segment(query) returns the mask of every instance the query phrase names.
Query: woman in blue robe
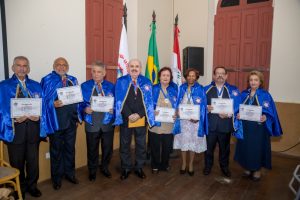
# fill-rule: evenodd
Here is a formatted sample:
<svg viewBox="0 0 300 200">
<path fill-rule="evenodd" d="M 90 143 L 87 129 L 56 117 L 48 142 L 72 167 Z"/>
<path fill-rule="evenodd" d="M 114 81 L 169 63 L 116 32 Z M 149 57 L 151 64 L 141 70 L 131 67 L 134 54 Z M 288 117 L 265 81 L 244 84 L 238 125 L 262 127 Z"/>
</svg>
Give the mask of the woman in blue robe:
<svg viewBox="0 0 300 200">
<path fill-rule="evenodd" d="M 270 136 L 278 136 L 282 135 L 282 131 L 278 116 L 276 109 L 275 104 L 269 92 L 263 89 L 263 84 L 264 82 L 262 73 L 257 71 L 252 71 L 248 76 L 248 83 L 250 87 L 242 92 L 241 97 L 243 104 L 257 106 L 262 106 L 262 114 L 261 118 L 259 122 L 254 121 L 242 120 L 243 128 L 243 133 L 244 139 L 238 139 L 236 146 L 234 160 L 238 162 L 245 170 L 243 176 L 248 177 L 255 181 L 259 181 L 261 177 L 261 168 L 271 169 L 271 147 Z"/>
</svg>

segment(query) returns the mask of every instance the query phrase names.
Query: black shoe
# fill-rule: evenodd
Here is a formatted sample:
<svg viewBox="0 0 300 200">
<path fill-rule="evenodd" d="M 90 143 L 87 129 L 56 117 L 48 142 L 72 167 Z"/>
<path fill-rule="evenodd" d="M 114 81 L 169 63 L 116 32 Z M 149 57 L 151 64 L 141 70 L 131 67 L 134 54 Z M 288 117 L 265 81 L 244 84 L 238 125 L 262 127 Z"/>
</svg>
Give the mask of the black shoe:
<svg viewBox="0 0 300 200">
<path fill-rule="evenodd" d="M 152 169 L 152 174 L 158 174 L 159 172 L 159 170 L 157 169 Z"/>
<path fill-rule="evenodd" d="M 260 177 L 252 176 L 251 179 L 252 180 L 255 182 L 256 182 L 260 181 L 261 177 L 259 176 Z"/>
<path fill-rule="evenodd" d="M 120 179 L 123 180 L 127 179 L 130 173 L 130 171 L 128 170 L 123 170 L 121 174 Z"/>
<path fill-rule="evenodd" d="M 204 168 L 203 173 L 203 175 L 207 176 L 208 175 L 211 173 L 211 168 Z"/>
<path fill-rule="evenodd" d="M 242 175 L 243 178 L 251 178 L 252 177 L 252 173 L 249 171 L 244 171 Z"/>
<path fill-rule="evenodd" d="M 96 180 L 96 175 L 94 174 L 89 174 L 89 180 L 93 182 Z"/>
<path fill-rule="evenodd" d="M 185 169 L 180 169 L 179 173 L 180 171 L 180 175 L 181 173 L 182 175 L 186 173 L 188 171 Z"/>
<path fill-rule="evenodd" d="M 111 172 L 107 169 L 103 169 L 102 171 L 101 169 L 101 172 L 104 176 L 108 178 L 112 178 Z"/>
<path fill-rule="evenodd" d="M 188 171 L 189 176 L 194 176 L 194 171 Z"/>
<path fill-rule="evenodd" d="M 67 180 L 71 183 L 75 184 L 79 184 L 79 182 L 76 178 L 75 176 L 65 176 L 66 180 Z"/>
<path fill-rule="evenodd" d="M 32 196 L 34 197 L 38 197 L 42 196 L 42 195 L 41 191 L 37 188 L 32 189 L 28 190 L 28 193 Z"/>
<path fill-rule="evenodd" d="M 162 167 L 158 170 L 163 171 L 170 171 L 171 169 L 171 167 L 169 166 L 165 167 Z"/>
<path fill-rule="evenodd" d="M 54 190 L 59 190 L 61 187 L 61 183 L 54 183 L 53 181 L 53 186 Z"/>
<path fill-rule="evenodd" d="M 231 172 L 227 169 L 223 169 L 221 170 L 224 176 L 230 178 L 231 176 Z"/>
<path fill-rule="evenodd" d="M 142 169 L 137 169 L 139 170 L 135 170 L 135 173 L 139 178 L 144 179 L 146 178 L 146 176 Z"/>
</svg>

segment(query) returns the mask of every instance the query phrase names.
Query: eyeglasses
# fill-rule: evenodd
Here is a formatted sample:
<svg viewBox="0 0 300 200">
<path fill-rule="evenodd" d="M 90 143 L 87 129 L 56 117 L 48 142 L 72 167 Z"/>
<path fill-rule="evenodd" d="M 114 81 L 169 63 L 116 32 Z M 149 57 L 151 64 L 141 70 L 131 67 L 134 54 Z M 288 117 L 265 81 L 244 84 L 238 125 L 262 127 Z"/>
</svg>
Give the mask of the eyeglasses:
<svg viewBox="0 0 300 200">
<path fill-rule="evenodd" d="M 56 66 L 65 67 L 67 67 L 67 64 L 56 64 Z"/>
</svg>

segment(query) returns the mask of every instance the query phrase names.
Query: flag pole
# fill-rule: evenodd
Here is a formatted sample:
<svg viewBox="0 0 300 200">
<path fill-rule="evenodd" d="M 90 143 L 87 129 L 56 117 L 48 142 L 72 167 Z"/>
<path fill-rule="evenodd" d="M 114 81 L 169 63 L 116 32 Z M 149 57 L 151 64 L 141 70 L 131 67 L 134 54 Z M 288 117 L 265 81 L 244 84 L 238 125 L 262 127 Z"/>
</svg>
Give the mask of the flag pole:
<svg viewBox="0 0 300 200">
<path fill-rule="evenodd" d="M 123 15 L 125 28 L 127 31 L 127 6 L 125 2 L 123 9 Z"/>
</svg>

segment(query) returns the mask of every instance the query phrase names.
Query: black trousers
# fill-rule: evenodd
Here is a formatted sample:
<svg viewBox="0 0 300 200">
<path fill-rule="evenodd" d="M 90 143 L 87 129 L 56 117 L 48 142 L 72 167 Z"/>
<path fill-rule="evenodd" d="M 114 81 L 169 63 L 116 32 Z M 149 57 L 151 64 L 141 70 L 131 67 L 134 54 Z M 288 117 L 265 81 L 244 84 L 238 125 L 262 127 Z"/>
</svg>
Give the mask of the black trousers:
<svg viewBox="0 0 300 200">
<path fill-rule="evenodd" d="M 39 142 L 40 144 L 39 135 L 40 132 L 39 127 L 39 122 L 34 122 L 26 119 L 26 122 L 20 123 L 15 123 L 15 135 L 14 140 L 10 143 L 6 143 L 8 148 L 9 160 L 12 167 L 19 169 L 20 173 L 20 182 L 22 193 L 26 192 L 27 190 L 31 190 L 36 188 L 39 175 Z"/>
<path fill-rule="evenodd" d="M 151 165 L 152 169 L 156 169 L 165 170 L 169 167 L 169 160 L 170 154 L 172 150 L 173 139 L 173 135 L 171 134 L 159 134 L 149 131 L 148 134 L 149 134 L 151 153 Z"/>
<path fill-rule="evenodd" d="M 134 134 L 135 138 L 135 164 L 134 168 L 137 169 L 141 169 L 144 165 L 146 158 L 146 128 L 144 125 L 143 127 L 131 128 L 120 126 L 120 150 L 121 164 L 121 168 L 124 170 L 131 170 L 133 167 L 132 168 L 131 150 L 130 150 L 132 138 L 132 134 Z"/>
<path fill-rule="evenodd" d="M 87 151 L 88 165 L 89 173 L 95 175 L 97 171 L 99 164 L 99 144 L 101 141 L 101 150 L 102 154 L 101 159 L 101 163 L 102 169 L 108 169 L 108 166 L 110 161 L 112 157 L 113 149 L 113 145 L 114 131 L 112 130 L 113 131 L 103 132 L 101 129 L 97 132 L 86 132 Z"/>
<path fill-rule="evenodd" d="M 215 132 L 210 131 L 208 135 L 206 136 L 207 142 L 207 150 L 205 153 L 205 167 L 210 169 L 211 168 L 212 168 L 214 160 L 214 152 L 217 142 L 219 145 L 219 162 L 221 169 L 228 169 L 229 164 L 230 144 L 231 133 L 227 133 Z"/>
<path fill-rule="evenodd" d="M 56 183 L 60 183 L 64 175 L 71 177 L 71 176 L 75 176 L 75 152 L 76 130 L 76 123 L 74 122 L 66 129 L 57 131 L 53 134 L 49 136 L 50 140 L 50 150 L 51 172 L 51 177 L 53 182 Z"/>
</svg>

